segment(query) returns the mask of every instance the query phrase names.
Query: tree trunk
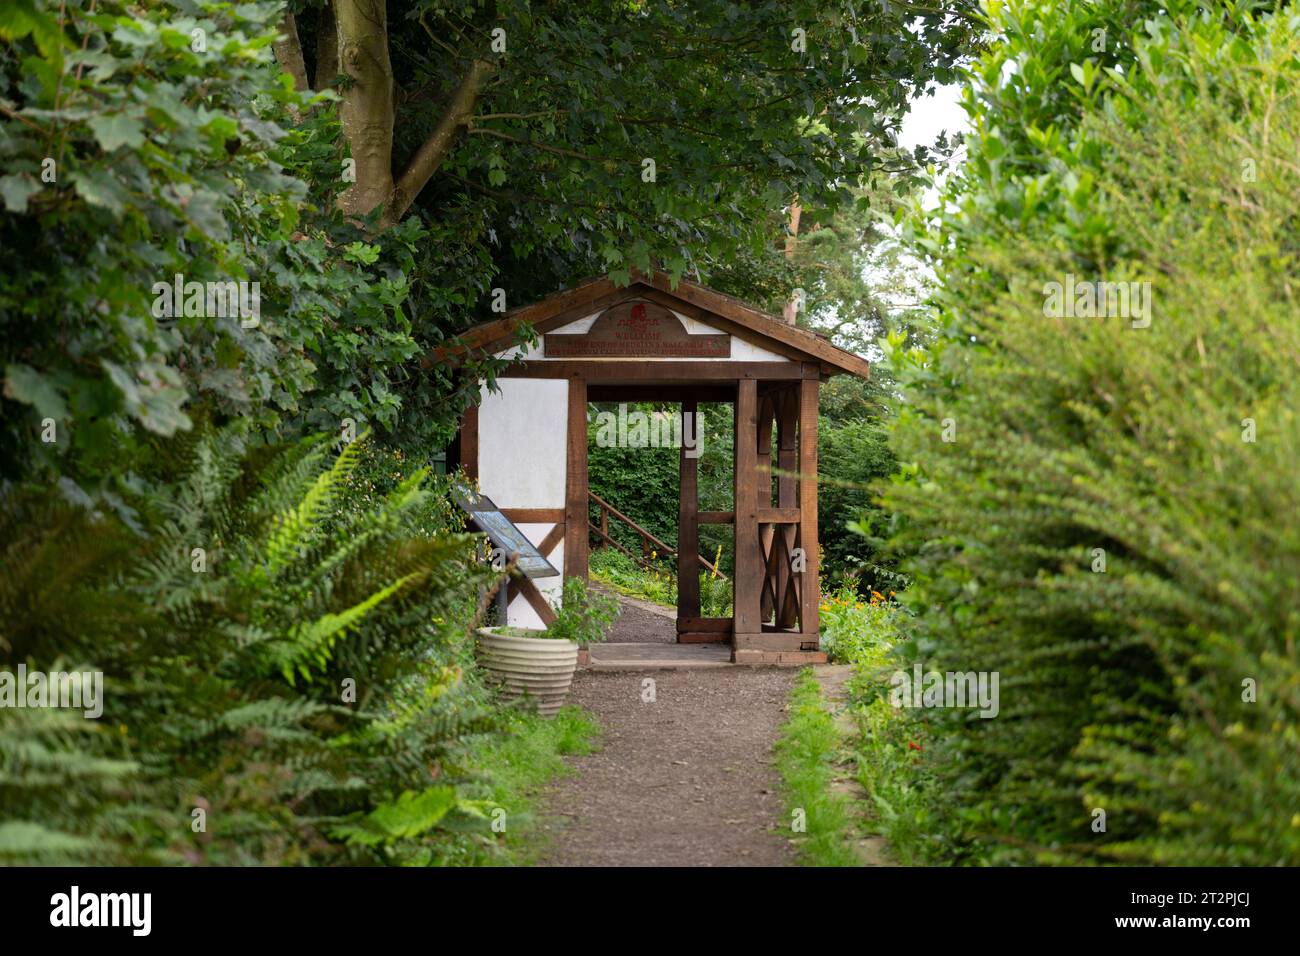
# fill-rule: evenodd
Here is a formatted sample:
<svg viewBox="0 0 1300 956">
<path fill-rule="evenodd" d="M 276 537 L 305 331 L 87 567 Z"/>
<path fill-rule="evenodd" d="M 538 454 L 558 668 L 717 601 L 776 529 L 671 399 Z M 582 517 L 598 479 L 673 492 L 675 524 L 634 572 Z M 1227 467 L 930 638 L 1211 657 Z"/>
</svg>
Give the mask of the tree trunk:
<svg viewBox="0 0 1300 956">
<path fill-rule="evenodd" d="M 335 11 L 340 69 L 352 81 L 342 92 L 340 117 L 344 133 L 350 143 L 356 179 L 340 197 L 340 206 L 348 217 L 359 218 L 391 200 L 394 188 L 391 164 L 394 117 L 392 68 L 389 56 L 385 0 L 336 0 Z"/>
<path fill-rule="evenodd" d="M 273 45 L 274 56 L 282 68 L 293 78 L 295 89 L 300 91 L 308 89 L 305 65 L 294 14 L 286 12 L 279 28 L 279 34 Z"/>
<path fill-rule="evenodd" d="M 396 182 L 392 170 L 393 129 L 395 117 L 393 74 L 389 57 L 385 0 L 334 0 L 334 24 L 337 31 L 338 69 L 352 80 L 342 92 L 340 117 L 355 163 L 355 181 L 339 198 L 340 207 L 349 218 L 360 219 L 379 207 L 384 207 L 377 227 L 382 231 L 398 222 L 447 157 L 461 130 L 470 125 L 482 90 L 495 67 L 485 59 L 474 59 L 449 100 L 439 121 Z"/>
<path fill-rule="evenodd" d="M 789 232 L 785 241 L 785 257 L 789 260 L 794 259 L 801 215 L 801 207 L 797 196 L 790 204 L 789 217 Z M 791 298 L 785 305 L 783 311 L 783 318 L 786 324 L 793 326 L 797 324 L 797 317 L 798 303 L 795 298 Z"/>
</svg>

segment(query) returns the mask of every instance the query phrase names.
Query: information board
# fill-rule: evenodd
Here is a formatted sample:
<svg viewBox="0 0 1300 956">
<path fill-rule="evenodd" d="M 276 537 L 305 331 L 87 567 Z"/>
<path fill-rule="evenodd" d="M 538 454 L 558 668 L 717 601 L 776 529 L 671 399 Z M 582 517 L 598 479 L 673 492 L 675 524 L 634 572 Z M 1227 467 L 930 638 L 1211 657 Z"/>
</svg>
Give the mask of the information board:
<svg viewBox="0 0 1300 956">
<path fill-rule="evenodd" d="M 526 537 L 516 525 L 508 519 L 490 499 L 463 485 L 456 485 L 453 489 L 453 495 L 458 504 L 467 514 L 474 525 L 489 538 L 495 547 L 500 549 L 508 562 L 513 555 L 518 554 L 516 566 L 519 572 L 529 578 L 536 578 L 556 576 L 560 574 Z"/>
</svg>

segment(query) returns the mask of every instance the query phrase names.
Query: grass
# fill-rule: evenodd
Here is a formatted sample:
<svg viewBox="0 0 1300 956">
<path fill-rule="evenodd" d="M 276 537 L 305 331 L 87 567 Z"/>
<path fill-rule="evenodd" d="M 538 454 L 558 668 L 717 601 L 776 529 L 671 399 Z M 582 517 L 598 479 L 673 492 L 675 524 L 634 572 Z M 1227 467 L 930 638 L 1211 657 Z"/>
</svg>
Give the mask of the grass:
<svg viewBox="0 0 1300 956">
<path fill-rule="evenodd" d="M 620 552 L 608 548 L 593 550 L 590 556 L 590 569 L 591 577 L 620 593 L 652 602 L 667 607 L 676 607 L 676 580 L 674 575 L 666 570 L 652 572 L 638 565 Z"/>
<path fill-rule="evenodd" d="M 491 744 L 474 752 L 474 766 L 483 788 L 473 796 L 497 808 L 491 815 L 501 831 L 490 838 L 470 834 L 455 843 L 444 865 L 513 866 L 532 864 L 547 847 L 537 831 L 537 798 L 547 783 L 570 772 L 562 757 L 593 752 L 601 729 L 592 716 L 570 704 L 549 720 L 521 711 L 510 711 L 507 725 Z"/>
<path fill-rule="evenodd" d="M 904 865 L 922 865 L 951 862 L 951 848 L 942 844 L 937 818 L 943 807 L 934 782 L 932 744 L 923 721 L 913 712 L 894 707 L 890 700 L 890 674 L 902 664 L 893 652 L 907 637 L 908 612 L 888 596 L 874 593 L 865 601 L 848 586 L 824 594 L 821 609 L 822 647 L 835 662 L 852 664 L 854 674 L 848 685 L 856 731 L 847 744 L 857 762 L 856 778 L 866 792 L 867 827 L 887 840 L 892 857 Z"/>
<path fill-rule="evenodd" d="M 859 731 L 853 744 L 858 764 L 857 778 L 870 797 L 873 811 L 873 828 L 887 840 L 895 857 L 904 865 L 933 865 L 951 862 L 951 847 L 945 847 L 939 837 L 937 794 L 932 771 L 931 742 L 921 721 L 909 712 L 893 707 L 888 698 L 887 676 L 879 672 L 870 673 L 860 668 L 850 686 Z"/>
<path fill-rule="evenodd" d="M 593 550 L 590 557 L 591 578 L 619 593 L 651 602 L 669 608 L 677 608 L 676 572 L 664 564 L 661 570 L 649 571 L 618 551 L 608 548 Z M 701 614 L 706 617 L 731 617 L 731 591 L 730 582 L 702 572 L 700 580 Z"/>
<path fill-rule="evenodd" d="M 824 704 L 820 687 L 811 669 L 801 671 L 789 698 L 790 716 L 776 745 L 777 765 L 784 786 L 791 825 L 795 830 L 796 848 L 802 864 L 813 866 L 857 866 L 861 863 L 854 849 L 858 829 L 849 798 L 831 790 L 837 774 L 835 766 L 844 743 L 832 717 Z M 797 827 L 801 821 L 805 832 L 799 833 Z"/>
</svg>

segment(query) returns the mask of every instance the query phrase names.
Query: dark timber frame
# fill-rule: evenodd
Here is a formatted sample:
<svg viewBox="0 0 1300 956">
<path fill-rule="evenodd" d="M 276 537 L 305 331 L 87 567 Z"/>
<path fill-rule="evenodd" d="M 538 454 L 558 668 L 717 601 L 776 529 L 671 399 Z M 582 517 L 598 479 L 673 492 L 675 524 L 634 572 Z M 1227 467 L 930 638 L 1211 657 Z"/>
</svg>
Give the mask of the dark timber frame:
<svg viewBox="0 0 1300 956">
<path fill-rule="evenodd" d="M 700 512 L 698 498 L 698 460 L 680 452 L 680 493 L 678 517 L 678 639 L 682 642 L 729 641 L 737 663 L 792 663 L 819 658 L 817 434 L 820 381 L 836 373 L 868 374 L 867 362 L 815 335 L 712 290 L 683 281 L 674 290 L 665 275 L 634 276 L 630 285 L 620 288 L 607 278 L 593 280 L 469 331 L 456 348 L 440 350 L 430 361 L 453 362 L 466 351 L 501 351 L 510 346 L 524 325 L 541 334 L 630 299 L 656 303 L 783 357 L 784 361 L 621 359 L 544 359 L 520 362 L 505 369 L 499 378 L 559 378 L 568 380 L 565 509 L 535 509 L 518 517 L 559 520 L 549 545 L 564 537 L 564 575 L 587 577 L 589 555 L 587 417 L 588 401 L 657 401 L 681 403 L 683 413 L 694 413 L 701 402 L 731 402 L 734 409 L 734 500 L 731 512 Z M 712 619 L 700 617 L 698 530 L 700 524 L 732 524 L 734 531 L 733 617 Z M 462 420 L 461 451 L 477 449 L 475 408 Z M 477 466 L 476 453 L 461 461 Z"/>
</svg>

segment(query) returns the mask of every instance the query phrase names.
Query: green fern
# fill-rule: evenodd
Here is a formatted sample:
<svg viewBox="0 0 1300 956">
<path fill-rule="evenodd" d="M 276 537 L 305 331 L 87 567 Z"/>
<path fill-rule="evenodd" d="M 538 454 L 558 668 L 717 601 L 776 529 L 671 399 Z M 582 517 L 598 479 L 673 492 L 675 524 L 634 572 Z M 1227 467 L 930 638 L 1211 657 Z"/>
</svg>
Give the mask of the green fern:
<svg viewBox="0 0 1300 956">
<path fill-rule="evenodd" d="M 443 768 L 439 785 L 456 792 L 455 771 L 470 735 L 490 731 L 493 717 L 460 682 L 454 662 L 480 577 L 470 563 L 469 538 L 458 534 L 421 535 L 412 530 L 427 501 L 423 470 L 407 476 L 373 501 L 352 485 L 366 447 L 357 441 L 331 458 L 326 435 L 273 451 L 247 441 L 241 428 L 188 435 L 169 457 L 186 464 L 182 475 L 135 503 L 150 534 L 140 537 L 52 498 L 34 493 L 0 498 L 0 666 L 20 651 L 33 667 L 49 668 L 64 653 L 104 671 L 112 691 L 99 722 L 50 711 L 0 711 L 0 862 L 277 864 L 410 862 L 434 858 L 427 847 L 448 835 L 431 796 L 403 801 L 397 794 L 425 794 L 432 768 Z M 377 843 L 341 835 L 347 825 L 378 828 L 386 835 Z M 474 819 L 472 804 L 454 797 L 455 829 Z M 339 689 L 344 677 L 354 678 L 362 699 L 344 703 Z M 191 564 L 191 548 L 204 547 L 207 561 L 202 571 Z M 200 808 L 206 815 L 206 829 L 191 827 Z"/>
</svg>

